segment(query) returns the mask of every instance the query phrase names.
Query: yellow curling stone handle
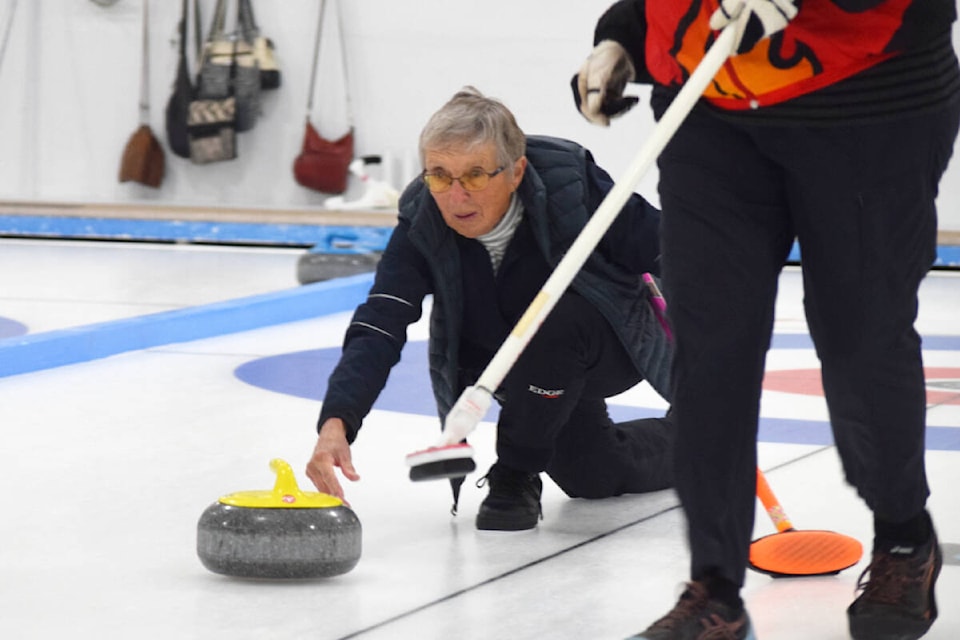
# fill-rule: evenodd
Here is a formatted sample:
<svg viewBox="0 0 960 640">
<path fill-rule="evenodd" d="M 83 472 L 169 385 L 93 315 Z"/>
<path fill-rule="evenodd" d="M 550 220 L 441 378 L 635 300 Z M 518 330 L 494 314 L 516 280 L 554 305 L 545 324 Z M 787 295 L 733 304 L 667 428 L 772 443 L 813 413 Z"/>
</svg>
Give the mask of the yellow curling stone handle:
<svg viewBox="0 0 960 640">
<path fill-rule="evenodd" d="M 303 492 L 299 489 L 292 469 L 288 463 L 281 459 L 272 459 L 269 465 L 277 475 L 276 481 L 272 490 L 248 491 L 233 493 L 220 498 L 219 502 L 230 506 L 256 508 L 327 508 L 340 506 L 344 503 L 340 499 L 325 493 L 315 492 Z"/>
</svg>

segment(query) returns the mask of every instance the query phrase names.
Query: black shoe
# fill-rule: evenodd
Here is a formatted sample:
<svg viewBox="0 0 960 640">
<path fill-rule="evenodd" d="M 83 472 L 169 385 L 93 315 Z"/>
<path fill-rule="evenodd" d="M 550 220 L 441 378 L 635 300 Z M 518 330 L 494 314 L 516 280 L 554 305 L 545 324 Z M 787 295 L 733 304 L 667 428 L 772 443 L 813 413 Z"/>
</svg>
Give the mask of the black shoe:
<svg viewBox="0 0 960 640">
<path fill-rule="evenodd" d="M 737 610 L 711 597 L 702 582 L 690 582 L 674 608 L 669 613 L 642 632 L 630 638 L 634 640 L 751 640 L 755 639 L 750 619 L 745 609 Z"/>
<path fill-rule="evenodd" d="M 489 494 L 481 504 L 476 520 L 477 529 L 484 530 L 517 531 L 535 528 L 542 515 L 540 500 L 542 489 L 542 482 L 538 474 L 519 471 L 507 467 L 498 462 L 493 465 L 485 476 L 476 481 L 479 488 L 489 483 Z"/>
<path fill-rule="evenodd" d="M 857 589 L 863 593 L 848 607 L 849 631 L 854 640 L 916 640 L 927 632 L 938 615 L 934 595 L 934 587 L 942 565 L 942 554 L 935 533 L 928 542 L 920 546 L 908 546 L 875 540 L 872 561 L 860 576 Z"/>
</svg>

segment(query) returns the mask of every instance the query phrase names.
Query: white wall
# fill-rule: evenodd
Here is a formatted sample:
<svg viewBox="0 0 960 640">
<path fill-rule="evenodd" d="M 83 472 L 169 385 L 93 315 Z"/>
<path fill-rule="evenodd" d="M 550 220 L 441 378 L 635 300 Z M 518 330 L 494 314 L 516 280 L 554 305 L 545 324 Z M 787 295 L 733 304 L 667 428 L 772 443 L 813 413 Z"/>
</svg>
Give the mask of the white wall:
<svg viewBox="0 0 960 640">
<path fill-rule="evenodd" d="M 120 0 L 109 8 L 84 0 L 20 0 L 0 77 L 0 200 L 105 203 L 151 203 L 287 209 L 319 206 L 326 197 L 296 185 L 290 169 L 302 140 L 318 0 L 253 0 L 260 31 L 275 41 L 284 79 L 280 90 L 263 93 L 263 113 L 254 130 L 240 134 L 238 160 L 200 167 L 167 152 L 167 177 L 159 190 L 116 181 L 125 141 L 138 125 L 141 0 Z M 644 104 L 606 130 L 590 125 L 574 110 L 568 81 L 590 49 L 594 23 L 611 0 L 415 0 L 339 0 L 345 27 L 357 154 L 382 154 L 389 160 L 380 171 L 399 185 L 419 170 L 415 157 L 417 135 L 426 118 L 460 87 L 469 83 L 509 104 L 525 131 L 564 136 L 585 144 L 615 177 L 620 175 L 654 124 Z M 163 113 L 176 70 L 175 38 L 181 0 L 151 0 L 151 126 L 164 143 Z M 346 128 L 336 39 L 329 30 L 323 48 L 314 122 L 327 137 L 338 137 Z M 942 182 L 941 228 L 960 230 L 960 159 Z M 655 172 L 651 171 L 638 190 L 655 202 Z M 5 25 L 13 0 L 0 0 L 0 26 Z M 206 22 L 211 16 L 214 0 L 200 0 Z M 346 197 L 357 197 L 361 188 L 355 183 Z"/>
</svg>

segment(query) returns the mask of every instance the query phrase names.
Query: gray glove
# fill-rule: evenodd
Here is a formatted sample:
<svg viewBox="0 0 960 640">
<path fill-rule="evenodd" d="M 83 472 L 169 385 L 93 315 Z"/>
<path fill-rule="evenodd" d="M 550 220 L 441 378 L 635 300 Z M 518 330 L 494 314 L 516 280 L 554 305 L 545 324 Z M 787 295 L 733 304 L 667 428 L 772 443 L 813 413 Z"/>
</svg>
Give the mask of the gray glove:
<svg viewBox="0 0 960 640">
<path fill-rule="evenodd" d="M 748 18 L 739 22 L 738 32 L 735 40 L 737 53 L 749 52 L 760 40 L 784 29 L 792 18 L 796 16 L 798 10 L 794 5 L 794 0 L 721 0 L 720 7 L 711 15 L 710 28 L 714 30 L 720 30 L 739 18 L 743 11 L 749 12 Z"/>
<path fill-rule="evenodd" d="M 590 122 L 604 126 L 609 126 L 610 118 L 620 115 L 634 106 L 639 100 L 635 97 L 624 97 L 623 92 L 627 83 L 635 79 L 635 69 L 628 53 L 619 43 L 611 40 L 604 40 L 597 44 L 571 82 L 575 102 L 578 109 Z"/>
</svg>

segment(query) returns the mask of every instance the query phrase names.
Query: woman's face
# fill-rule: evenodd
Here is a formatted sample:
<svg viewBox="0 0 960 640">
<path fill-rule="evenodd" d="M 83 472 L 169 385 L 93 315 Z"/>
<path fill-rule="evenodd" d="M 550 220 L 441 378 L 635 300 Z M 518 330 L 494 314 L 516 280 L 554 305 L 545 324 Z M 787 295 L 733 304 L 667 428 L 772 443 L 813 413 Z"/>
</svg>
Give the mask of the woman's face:
<svg viewBox="0 0 960 640">
<path fill-rule="evenodd" d="M 512 194 L 521 182 L 526 164 L 526 157 L 521 158 L 490 178 L 483 189 L 476 191 L 467 190 L 460 181 L 455 179 L 446 191 L 431 193 L 447 225 L 457 233 L 468 238 L 475 238 L 491 231 L 504 216 L 509 206 Z M 425 171 L 431 174 L 444 174 L 458 179 L 479 171 L 491 174 L 502 168 L 497 162 L 495 143 L 489 142 L 466 150 L 455 147 L 427 150 L 425 154 Z"/>
</svg>

